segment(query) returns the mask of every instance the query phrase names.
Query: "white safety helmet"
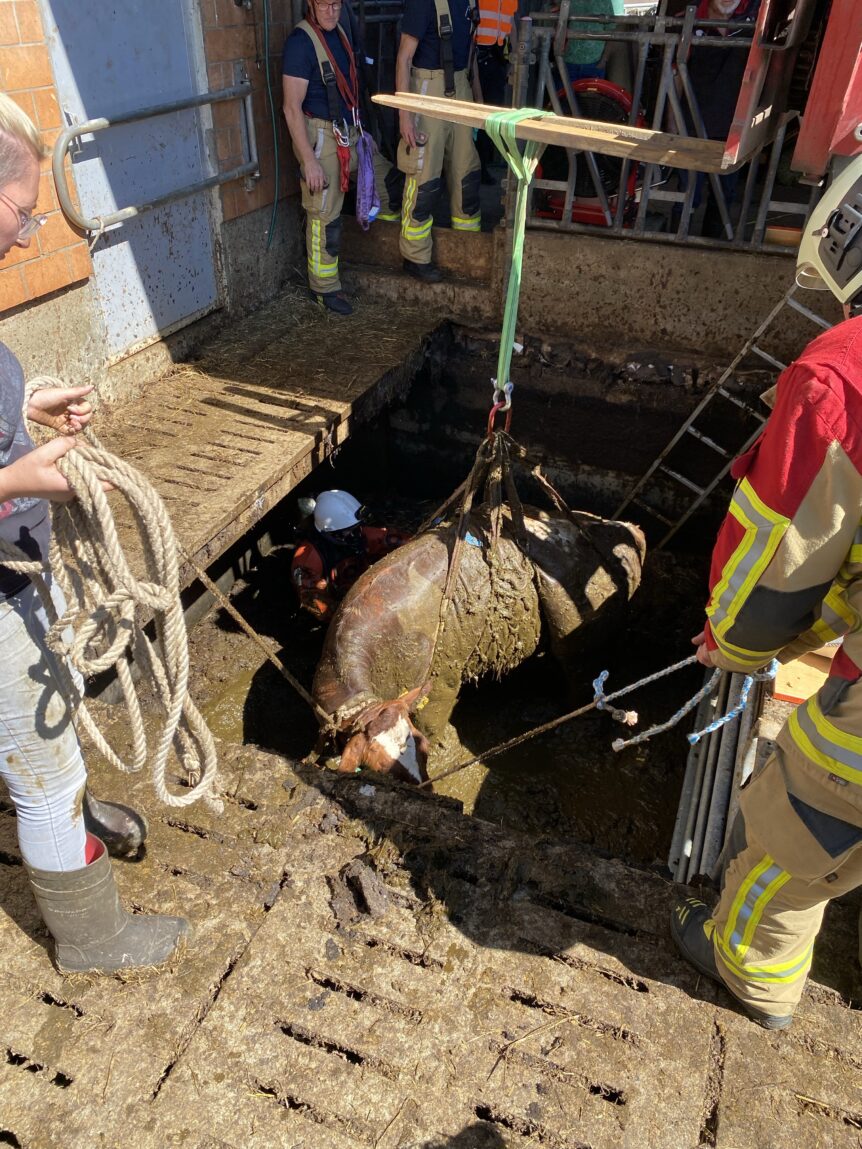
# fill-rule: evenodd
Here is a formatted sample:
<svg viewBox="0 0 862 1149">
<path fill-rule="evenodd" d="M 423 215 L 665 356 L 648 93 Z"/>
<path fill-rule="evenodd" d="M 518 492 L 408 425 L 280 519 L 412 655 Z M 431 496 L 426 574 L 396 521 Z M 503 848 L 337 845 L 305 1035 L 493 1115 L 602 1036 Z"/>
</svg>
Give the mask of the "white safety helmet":
<svg viewBox="0 0 862 1149">
<path fill-rule="evenodd" d="M 314 505 L 314 524 L 319 531 L 325 533 L 339 531 L 357 525 L 360 521 L 359 513 L 362 509 L 359 501 L 347 492 L 339 490 L 331 490 L 320 493 Z"/>
<path fill-rule="evenodd" d="M 862 295 L 862 155 L 849 162 L 833 180 L 814 209 L 804 228 L 797 260 L 797 282 L 801 287 L 830 291 L 842 303 L 851 303 Z"/>
</svg>

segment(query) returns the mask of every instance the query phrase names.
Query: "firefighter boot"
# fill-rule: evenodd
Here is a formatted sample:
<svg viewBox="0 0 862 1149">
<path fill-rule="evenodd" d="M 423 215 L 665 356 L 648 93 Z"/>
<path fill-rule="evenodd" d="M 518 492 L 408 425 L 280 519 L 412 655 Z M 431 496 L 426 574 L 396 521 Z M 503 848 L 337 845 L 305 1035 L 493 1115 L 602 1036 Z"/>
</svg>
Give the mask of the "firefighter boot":
<svg viewBox="0 0 862 1149">
<path fill-rule="evenodd" d="M 438 267 L 432 263 L 420 263 L 403 258 L 403 270 L 413 277 L 424 283 L 439 283 L 443 278 L 442 273 Z"/>
<path fill-rule="evenodd" d="M 137 855 L 147 836 L 148 828 L 145 818 L 132 808 L 119 804 L 101 801 L 92 796 L 88 788 L 84 790 L 83 809 L 84 824 L 87 832 L 100 839 L 104 844 L 109 854 L 114 857 L 133 857 Z"/>
<path fill-rule="evenodd" d="M 353 312 L 353 307 L 343 293 L 339 292 L 329 292 L 323 293 L 310 290 L 310 296 L 322 309 L 343 316 L 350 316 Z"/>
<path fill-rule="evenodd" d="M 93 859 L 81 869 L 63 872 L 45 871 L 26 866 L 31 887 L 44 922 L 55 942 L 55 964 L 61 973 L 91 972 L 102 973 L 158 966 L 174 956 L 180 943 L 190 932 L 188 923 L 181 918 L 158 915 L 140 915 L 127 913 L 120 904 L 109 858 L 103 843 L 88 833 L 86 854 Z"/>
<path fill-rule="evenodd" d="M 709 911 L 703 902 L 694 898 L 686 898 L 676 903 L 672 910 L 670 925 L 672 937 L 681 955 L 703 975 L 719 983 L 735 997 L 722 979 L 716 964 L 712 937 L 714 926 Z M 791 1024 L 792 1015 L 778 1016 L 759 1011 L 744 1003 L 740 1003 L 752 1019 L 765 1028 L 772 1030 L 785 1028 Z"/>
</svg>

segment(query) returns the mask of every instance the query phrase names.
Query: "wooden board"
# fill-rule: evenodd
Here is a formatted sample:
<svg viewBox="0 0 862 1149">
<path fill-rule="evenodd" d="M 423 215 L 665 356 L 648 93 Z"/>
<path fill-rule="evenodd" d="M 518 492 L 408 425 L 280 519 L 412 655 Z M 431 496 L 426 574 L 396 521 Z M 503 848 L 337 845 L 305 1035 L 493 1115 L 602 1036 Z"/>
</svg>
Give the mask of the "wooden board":
<svg viewBox="0 0 862 1149">
<path fill-rule="evenodd" d="M 832 660 L 838 647 L 827 646 L 805 654 L 791 662 L 781 665 L 775 681 L 774 697 L 779 700 L 797 703 L 804 702 L 819 690 L 829 676 Z"/>
<path fill-rule="evenodd" d="M 615 156 L 638 162 L 659 164 L 706 172 L 733 171 L 733 165 L 723 165 L 724 142 L 690 137 L 643 128 L 551 114 L 537 117 L 524 120 L 517 124 L 515 132 L 517 138 L 573 149 Z M 483 128 L 490 114 L 512 110 L 466 101 L 398 92 L 393 95 L 375 95 L 373 101 L 388 107 L 406 110 L 435 119 L 441 119 L 475 128 Z"/>
</svg>

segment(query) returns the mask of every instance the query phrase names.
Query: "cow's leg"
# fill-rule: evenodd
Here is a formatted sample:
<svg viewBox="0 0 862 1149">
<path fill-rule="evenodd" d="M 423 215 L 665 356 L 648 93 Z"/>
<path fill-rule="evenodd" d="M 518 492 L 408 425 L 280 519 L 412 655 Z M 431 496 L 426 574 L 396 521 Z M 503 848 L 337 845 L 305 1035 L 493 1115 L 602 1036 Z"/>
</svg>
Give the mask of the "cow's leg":
<svg viewBox="0 0 862 1149">
<path fill-rule="evenodd" d="M 426 704 L 414 712 L 414 721 L 417 726 L 426 736 L 432 744 L 437 743 L 441 738 L 447 726 L 456 702 L 461 683 L 459 667 L 457 671 L 453 668 L 448 675 L 435 675 L 432 680 L 432 685 Z"/>
</svg>

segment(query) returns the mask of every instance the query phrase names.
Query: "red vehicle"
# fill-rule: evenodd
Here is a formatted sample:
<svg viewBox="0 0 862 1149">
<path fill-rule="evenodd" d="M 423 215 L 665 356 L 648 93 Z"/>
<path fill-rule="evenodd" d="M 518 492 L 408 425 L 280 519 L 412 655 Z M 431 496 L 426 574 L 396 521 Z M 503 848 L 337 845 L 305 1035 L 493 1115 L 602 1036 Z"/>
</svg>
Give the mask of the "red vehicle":
<svg viewBox="0 0 862 1149">
<path fill-rule="evenodd" d="M 618 123 L 631 123 L 632 95 L 617 84 L 602 78 L 585 78 L 571 82 L 582 118 Z M 583 159 L 579 156 L 572 205 L 572 222 L 597 226 L 608 226 L 589 170 Z M 619 182 L 623 160 L 608 155 L 594 154 L 601 183 L 607 197 L 612 219 L 617 211 Z M 536 179 L 566 182 L 568 178 L 568 158 L 565 149 L 548 147 L 536 172 Z M 537 189 L 534 193 L 534 211 L 538 217 L 562 220 L 565 203 L 565 192 L 561 190 Z M 639 164 L 631 164 L 626 182 L 624 222 L 628 223 L 635 215 L 641 168 Z M 558 90 L 558 96 L 564 109 L 569 105 L 565 89 L 561 86 Z M 640 127 L 645 126 L 643 114 L 639 112 L 635 124 Z"/>
</svg>

